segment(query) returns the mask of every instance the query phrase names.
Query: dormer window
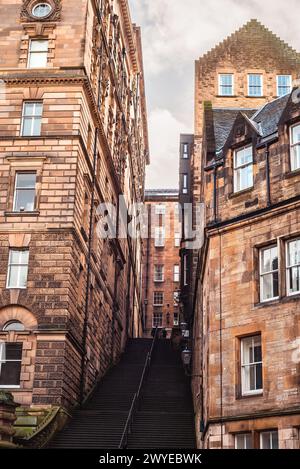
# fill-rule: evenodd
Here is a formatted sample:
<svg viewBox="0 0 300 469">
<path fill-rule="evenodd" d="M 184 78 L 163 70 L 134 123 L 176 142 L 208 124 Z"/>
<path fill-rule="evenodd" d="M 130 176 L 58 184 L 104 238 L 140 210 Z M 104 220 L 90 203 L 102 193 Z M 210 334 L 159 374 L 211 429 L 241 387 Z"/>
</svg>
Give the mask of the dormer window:
<svg viewBox="0 0 300 469">
<path fill-rule="evenodd" d="M 248 96 L 251 97 L 262 97 L 263 95 L 263 78 L 261 74 L 249 74 L 248 77 Z"/>
<path fill-rule="evenodd" d="M 292 127 L 291 126 L 290 144 L 291 166 L 291 170 L 294 171 L 300 169 L 300 124 L 298 124 Z"/>
<path fill-rule="evenodd" d="M 253 186 L 253 149 L 252 145 L 249 145 L 235 151 L 234 154 L 234 192 L 239 192 L 249 188 Z"/>
<path fill-rule="evenodd" d="M 234 79 L 233 74 L 220 74 L 219 77 L 219 95 L 224 96 L 233 96 L 234 92 Z"/>
</svg>

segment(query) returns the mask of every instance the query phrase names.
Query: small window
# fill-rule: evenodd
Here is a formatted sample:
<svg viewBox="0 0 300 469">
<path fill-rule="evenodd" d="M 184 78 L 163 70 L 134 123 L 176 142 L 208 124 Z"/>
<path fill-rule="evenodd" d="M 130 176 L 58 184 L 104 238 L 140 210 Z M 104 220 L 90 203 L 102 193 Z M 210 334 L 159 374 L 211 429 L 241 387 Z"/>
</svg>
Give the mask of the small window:
<svg viewBox="0 0 300 469">
<path fill-rule="evenodd" d="M 179 282 L 180 280 L 180 270 L 179 265 L 174 265 L 174 282 Z"/>
<path fill-rule="evenodd" d="M 10 249 L 9 254 L 8 274 L 7 279 L 7 289 L 25 289 L 27 285 L 28 268 L 29 256 L 29 250 L 20 250 Z"/>
<path fill-rule="evenodd" d="M 182 179 L 182 192 L 183 194 L 187 194 L 188 192 L 188 176 L 187 174 L 183 174 Z"/>
<path fill-rule="evenodd" d="M 164 294 L 163 292 L 159 292 L 155 291 L 154 294 L 153 305 L 156 306 L 163 306 L 164 300 Z"/>
<path fill-rule="evenodd" d="M 155 211 L 156 215 L 165 215 L 166 211 L 166 206 L 161 204 L 155 206 Z"/>
<path fill-rule="evenodd" d="M 245 147 L 234 152 L 234 192 L 239 192 L 247 189 L 253 187 L 253 149 L 251 145 Z"/>
<path fill-rule="evenodd" d="M 3 328 L 3 331 L 7 332 L 10 331 L 25 331 L 25 326 L 19 321 L 13 320 L 6 323 Z"/>
<path fill-rule="evenodd" d="M 300 239 L 296 239 L 287 243 L 287 291 L 288 295 L 292 295 L 300 293 Z"/>
<path fill-rule="evenodd" d="M 291 158 L 291 170 L 294 171 L 300 169 L 300 126 L 299 124 L 294 126 L 291 129 L 291 140 L 290 138 L 291 144 L 291 152 L 290 150 Z"/>
<path fill-rule="evenodd" d="M 164 227 L 156 227 L 155 230 L 155 247 L 164 247 L 165 245 L 165 231 Z"/>
<path fill-rule="evenodd" d="M 16 173 L 13 210 L 15 212 L 32 212 L 35 207 L 36 185 L 36 173 Z"/>
<path fill-rule="evenodd" d="M 239 434 L 235 435 L 235 449 L 240 449 L 238 450 L 247 449 L 253 449 L 253 443 L 252 434 L 250 433 L 242 433 L 244 434 Z"/>
<path fill-rule="evenodd" d="M 28 68 L 46 68 L 47 66 L 49 40 L 35 39 L 30 41 L 29 51 L 28 64 Z"/>
<path fill-rule="evenodd" d="M 179 313 L 175 312 L 174 315 L 173 321 L 173 325 L 176 327 L 179 326 Z"/>
<path fill-rule="evenodd" d="M 40 3 L 36 5 L 35 5 L 32 10 L 32 15 L 36 17 L 37 18 L 44 18 L 48 16 L 51 13 L 52 9 L 51 5 L 47 3 Z"/>
<path fill-rule="evenodd" d="M 183 143 L 182 146 L 182 155 L 183 159 L 189 159 L 189 144 L 187 143 Z"/>
<path fill-rule="evenodd" d="M 174 306 L 178 306 L 180 301 L 180 291 L 176 290 L 175 292 L 174 290 Z"/>
<path fill-rule="evenodd" d="M 259 97 L 263 96 L 263 78 L 261 74 L 249 74 L 248 77 L 248 95 L 251 97 Z"/>
<path fill-rule="evenodd" d="M 278 430 L 273 430 L 275 431 L 265 431 L 260 433 L 260 449 L 279 449 L 278 434 Z"/>
<path fill-rule="evenodd" d="M 20 386 L 21 365 L 22 359 L 22 343 L 6 343 L 2 342 L 4 343 L 0 343 L 0 388 L 19 388 Z"/>
<path fill-rule="evenodd" d="M 292 91 L 292 79 L 291 75 L 278 75 L 277 78 L 277 96 L 279 97 L 284 96 L 288 94 Z"/>
<path fill-rule="evenodd" d="M 41 134 L 42 113 L 43 109 L 43 104 L 40 102 L 24 102 L 22 115 L 21 136 L 40 136 Z"/>
<path fill-rule="evenodd" d="M 275 246 L 268 247 L 260 250 L 260 296 L 261 302 L 269 301 L 275 299 L 279 298 L 279 271 L 278 252 L 278 248 L 275 244 Z"/>
<path fill-rule="evenodd" d="M 153 319 L 152 323 L 154 328 L 161 328 L 163 323 L 163 315 L 160 311 L 159 313 L 153 313 Z"/>
<path fill-rule="evenodd" d="M 176 232 L 175 235 L 174 246 L 176 247 L 180 247 L 181 238 L 181 234 L 178 232 Z"/>
<path fill-rule="evenodd" d="M 241 390 L 243 396 L 248 395 L 261 393 L 263 389 L 262 362 L 262 357 L 261 336 L 257 334 L 256 336 L 248 337 L 241 340 Z"/>
<path fill-rule="evenodd" d="M 164 280 L 164 266 L 162 265 L 155 265 L 154 268 L 154 281 L 157 282 L 163 282 Z"/>
<path fill-rule="evenodd" d="M 233 83 L 234 79 L 232 74 L 220 74 L 219 77 L 219 94 L 222 96 L 233 96 L 234 92 L 234 85 Z"/>
</svg>

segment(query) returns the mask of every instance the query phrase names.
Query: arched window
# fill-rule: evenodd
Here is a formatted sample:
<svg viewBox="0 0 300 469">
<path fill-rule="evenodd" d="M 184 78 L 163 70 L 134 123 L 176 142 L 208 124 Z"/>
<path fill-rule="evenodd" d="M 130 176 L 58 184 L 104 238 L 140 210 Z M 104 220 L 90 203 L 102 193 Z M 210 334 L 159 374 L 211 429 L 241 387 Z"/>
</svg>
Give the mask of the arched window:
<svg viewBox="0 0 300 469">
<path fill-rule="evenodd" d="M 7 322 L 3 327 L 3 331 L 7 332 L 8 331 L 23 331 L 25 330 L 25 326 L 21 322 L 16 320 L 14 320 Z"/>
</svg>

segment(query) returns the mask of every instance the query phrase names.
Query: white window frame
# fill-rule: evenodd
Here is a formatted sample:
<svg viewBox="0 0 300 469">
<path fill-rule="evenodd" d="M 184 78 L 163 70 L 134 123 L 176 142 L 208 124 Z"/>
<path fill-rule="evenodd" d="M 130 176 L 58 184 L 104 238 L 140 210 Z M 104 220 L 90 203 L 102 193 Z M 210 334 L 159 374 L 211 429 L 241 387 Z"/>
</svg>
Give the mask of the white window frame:
<svg viewBox="0 0 300 469">
<path fill-rule="evenodd" d="M 155 328 L 157 327 L 159 329 L 163 327 L 163 313 L 161 312 L 153 312 L 152 319 L 152 327 Z M 156 325 L 155 322 L 155 317 L 158 316 L 159 316 L 161 320 L 159 321 L 160 323 L 160 325 Z"/>
<path fill-rule="evenodd" d="M 160 291 L 154 291 L 153 294 L 153 306 L 157 306 L 160 307 L 164 305 L 164 292 Z M 161 301 L 160 303 L 157 303 L 156 298 L 159 294 L 160 295 Z"/>
<path fill-rule="evenodd" d="M 31 39 L 29 43 L 28 56 L 27 68 L 32 69 L 40 69 L 47 68 L 48 57 L 49 51 L 49 39 L 45 38 L 46 39 L 42 39 L 34 38 L 35 39 Z M 42 57 L 46 57 L 45 64 L 37 67 L 31 65 L 31 59 L 34 55 L 38 55 L 39 54 L 44 56 Z M 32 44 L 35 42 L 46 42 L 47 44 L 47 51 L 46 49 L 41 51 L 32 51 Z"/>
<path fill-rule="evenodd" d="M 161 226 L 157 227 L 155 227 L 155 239 L 154 241 L 155 247 L 165 247 L 165 228 Z"/>
<path fill-rule="evenodd" d="M 232 73 L 219 73 L 218 76 L 218 90 L 219 96 L 226 97 L 234 96 L 234 91 L 235 85 L 234 74 Z M 232 80 L 232 86 L 231 84 L 232 93 L 230 94 L 223 94 L 222 89 L 223 86 L 226 86 L 221 84 L 221 77 L 226 75 L 227 76 L 231 76 Z"/>
<path fill-rule="evenodd" d="M 23 347 L 22 345 L 21 354 L 21 358 L 17 360 L 15 359 L 12 360 L 6 359 L 6 345 L 11 343 L 9 342 L 0 342 L 0 375 L 1 373 L 1 368 L 2 364 L 4 364 L 8 362 L 17 362 L 22 364 Z M 4 389 L 20 389 L 21 387 L 21 381 L 19 385 L 0 385 L 1 388 Z M 11 342 L 14 343 L 18 343 L 22 344 L 19 342 Z"/>
<path fill-rule="evenodd" d="M 181 236 L 180 232 L 176 232 L 174 238 L 174 247 L 180 247 L 181 237 Z"/>
<path fill-rule="evenodd" d="M 290 281 L 289 283 L 290 271 L 294 268 L 298 268 L 299 272 L 299 278 L 300 276 L 300 258 L 298 263 L 296 264 L 291 264 L 290 266 L 289 251 L 289 245 L 294 242 L 299 242 L 300 244 L 300 238 L 295 238 L 297 239 L 293 239 L 286 242 L 286 277 L 287 295 L 290 296 L 298 295 L 300 293 L 300 286 L 299 284 L 299 289 L 295 292 L 291 291 L 290 288 Z M 299 283 L 300 285 L 300 280 Z"/>
<path fill-rule="evenodd" d="M 279 439 L 278 430 L 268 430 L 266 431 L 261 431 L 260 434 L 260 449 L 279 449 Z M 270 448 L 263 448 L 263 436 L 269 434 Z M 273 440 L 272 436 L 275 434 L 277 434 L 278 448 L 273 448 Z"/>
<path fill-rule="evenodd" d="M 155 264 L 154 267 L 154 282 L 156 283 L 160 283 L 164 282 L 164 265 L 160 264 Z M 161 274 L 162 272 L 161 278 L 162 279 L 158 280 L 157 279 L 156 273 L 157 275 L 156 267 L 161 267 Z"/>
<path fill-rule="evenodd" d="M 299 163 L 299 167 L 292 167 L 294 166 L 293 163 L 294 154 L 294 150 L 298 145 L 299 147 L 299 155 L 300 153 L 300 142 L 293 143 L 293 130 L 295 127 L 299 127 L 300 129 L 300 123 L 298 122 L 290 127 L 290 160 L 291 172 L 300 170 L 300 161 Z"/>
<path fill-rule="evenodd" d="M 189 144 L 187 143 L 182 143 L 182 158 L 185 159 L 189 159 Z"/>
<path fill-rule="evenodd" d="M 41 136 L 42 117 L 43 113 L 43 103 L 40 101 L 24 101 L 22 111 L 21 125 L 21 129 L 20 136 L 26 137 L 33 136 Z M 25 135 L 24 132 L 24 126 L 25 120 L 29 120 L 30 118 L 31 122 L 31 129 L 30 133 Z M 38 134 L 34 134 L 33 131 L 35 121 L 39 120 L 40 122 L 40 131 Z M 34 107 L 34 111 L 32 115 L 27 115 L 25 114 L 26 106 L 28 105 L 33 105 Z M 41 113 L 40 115 L 35 113 L 37 105 L 41 105 Z"/>
<path fill-rule="evenodd" d="M 290 75 L 279 74 L 281 75 L 277 75 L 276 79 L 277 91 L 277 97 L 281 97 L 285 96 L 290 93 L 291 93 L 292 89 L 292 76 Z M 289 91 L 287 93 L 280 95 L 279 92 L 279 78 L 281 77 L 288 77 L 289 79 Z"/>
<path fill-rule="evenodd" d="M 252 339 L 252 348 L 254 344 L 254 340 L 259 337 L 260 339 L 261 353 L 262 351 L 262 339 L 261 335 L 253 335 L 255 336 L 250 336 L 242 338 L 241 338 L 240 342 L 241 364 L 241 395 L 244 396 L 248 396 L 262 394 L 263 392 L 263 387 L 258 389 L 251 390 L 249 389 L 245 389 L 246 383 L 245 373 L 247 368 L 254 367 L 256 368 L 257 365 L 261 365 L 261 369 L 263 366 L 263 360 L 256 362 L 250 362 L 248 363 L 244 361 L 244 343 L 249 340 Z M 263 368 L 262 370 L 262 387 L 263 385 Z"/>
<path fill-rule="evenodd" d="M 251 444 L 252 448 L 249 448 L 250 449 L 252 449 L 253 448 L 253 436 L 251 432 L 244 432 L 246 433 L 236 434 L 234 435 L 235 439 L 235 449 L 238 449 L 238 445 L 237 441 L 238 437 L 244 436 L 244 444 L 244 449 L 248 449 L 248 448 L 245 447 L 246 445 L 246 438 L 250 436 L 251 441 L 252 445 Z"/>
<path fill-rule="evenodd" d="M 234 178 L 234 193 L 238 193 L 252 188 L 254 183 L 254 170 L 253 172 L 254 166 L 254 162 L 253 147 L 251 143 L 250 145 L 246 145 L 242 147 L 235 150 L 234 151 L 233 157 L 234 161 L 233 160 Z M 244 188 L 238 188 L 237 185 L 237 177 L 238 171 L 242 170 L 247 168 L 249 166 L 253 167 L 252 168 L 252 184 Z M 251 162 L 243 164 L 237 166 L 237 155 L 238 153 L 246 150 L 247 148 L 251 148 L 252 150 L 252 158 Z"/>
<path fill-rule="evenodd" d="M 280 273 L 279 264 L 279 251 L 277 243 L 272 245 L 259 249 L 259 265 L 260 287 L 260 303 L 264 303 L 272 301 L 279 299 L 279 294 L 270 298 L 264 298 L 263 278 L 266 276 L 271 275 L 277 272 L 278 274 L 278 293 L 279 291 L 279 271 Z M 278 264 L 278 268 L 274 270 L 266 271 L 268 272 L 263 272 L 262 263 L 263 256 L 263 252 L 273 249 L 274 248 L 278 249 L 277 250 Z M 274 287 L 273 278 L 272 280 L 272 287 L 274 293 Z"/>
<path fill-rule="evenodd" d="M 9 255 L 8 266 L 7 275 L 6 288 L 11 290 L 15 289 L 26 290 L 27 288 L 28 275 L 29 265 L 29 249 L 15 249 L 13 248 L 9 250 Z M 26 252 L 28 253 L 27 264 L 21 263 L 13 264 L 11 261 L 12 256 L 13 252 L 18 252 L 19 254 L 19 259 L 20 257 L 20 253 L 22 252 Z M 16 287 L 15 285 L 11 286 L 9 283 L 10 277 L 11 267 L 13 266 L 17 266 L 19 267 L 17 271 L 17 278 Z M 20 286 L 20 276 L 22 268 L 23 267 L 27 268 L 26 269 L 26 285 L 24 286 Z"/>
<path fill-rule="evenodd" d="M 258 98 L 264 96 L 264 81 L 263 74 L 259 73 L 249 73 L 247 76 L 247 81 L 248 97 Z M 260 82 L 261 94 L 259 95 L 254 95 L 250 94 L 250 76 L 255 76 L 260 76 Z"/>
<path fill-rule="evenodd" d="M 173 271 L 174 275 L 173 274 L 174 282 L 180 282 L 180 267 L 177 263 L 176 265 L 175 263 Z M 178 277 L 178 281 L 177 279 Z"/>
<path fill-rule="evenodd" d="M 187 173 L 183 173 L 182 182 L 182 193 L 184 194 L 188 194 L 188 175 Z"/>
<path fill-rule="evenodd" d="M 17 183 L 18 185 L 18 176 L 22 174 L 31 174 L 36 176 L 36 172 L 29 172 L 27 173 L 22 171 L 18 171 L 15 175 L 14 197 L 13 202 L 13 212 L 20 213 L 30 213 L 31 211 L 30 212 L 25 210 L 24 211 L 20 211 L 16 210 L 16 208 L 17 196 L 19 191 L 25 191 L 23 192 L 30 191 L 34 191 L 33 212 L 35 209 L 36 189 L 36 179 L 34 187 L 26 188 L 22 188 L 18 189 Z"/>
</svg>

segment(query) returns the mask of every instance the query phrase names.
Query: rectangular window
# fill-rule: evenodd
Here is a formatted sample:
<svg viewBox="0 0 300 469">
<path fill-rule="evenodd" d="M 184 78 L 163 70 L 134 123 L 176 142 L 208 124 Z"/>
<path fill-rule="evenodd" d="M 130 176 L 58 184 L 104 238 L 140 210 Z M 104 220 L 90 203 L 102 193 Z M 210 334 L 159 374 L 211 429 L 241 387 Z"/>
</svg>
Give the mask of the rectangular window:
<svg viewBox="0 0 300 469">
<path fill-rule="evenodd" d="M 275 244 L 275 246 L 268 247 L 260 250 L 260 298 L 261 302 L 269 301 L 275 299 L 279 298 L 279 271 L 278 252 L 278 248 Z"/>
<path fill-rule="evenodd" d="M 291 163 L 291 170 L 294 171 L 300 169 L 300 124 L 291 127 L 290 145 Z"/>
<path fill-rule="evenodd" d="M 21 136 L 37 136 L 41 135 L 41 126 L 42 120 L 43 104 L 40 102 L 31 102 L 27 101 L 29 102 L 24 102 L 23 107 L 22 115 L 21 132 Z"/>
<path fill-rule="evenodd" d="M 49 44 L 48 40 L 40 39 L 34 39 L 30 41 L 29 50 L 28 64 L 28 68 L 46 68 L 47 66 L 48 52 L 48 48 Z"/>
<path fill-rule="evenodd" d="M 16 173 L 14 196 L 13 211 L 16 212 L 32 212 L 35 207 L 36 185 L 36 173 Z"/>
<path fill-rule="evenodd" d="M 175 311 L 173 320 L 173 324 L 176 328 L 176 326 L 179 326 L 179 313 L 176 313 Z"/>
<path fill-rule="evenodd" d="M 279 431 L 276 430 L 272 431 L 265 431 L 260 433 L 260 449 L 279 449 L 278 436 L 278 432 Z"/>
<path fill-rule="evenodd" d="M 278 75 L 277 78 L 277 96 L 280 97 L 289 94 L 292 90 L 292 79 L 291 75 Z"/>
<path fill-rule="evenodd" d="M 180 291 L 176 290 L 175 292 L 174 290 L 174 306 L 178 306 L 179 305 L 180 297 Z"/>
<path fill-rule="evenodd" d="M 183 174 L 182 179 L 182 192 L 183 194 L 187 194 L 188 192 L 188 176 L 187 174 Z"/>
<path fill-rule="evenodd" d="M 162 327 L 163 319 L 163 315 L 160 311 L 160 313 L 153 313 L 153 327 L 156 328 L 156 327 L 160 328 Z"/>
<path fill-rule="evenodd" d="M 163 292 L 159 292 L 155 291 L 154 294 L 153 305 L 156 306 L 163 306 L 164 300 L 164 294 Z"/>
<path fill-rule="evenodd" d="M 174 282 L 179 282 L 180 280 L 180 270 L 179 265 L 174 265 Z"/>
<path fill-rule="evenodd" d="M 287 262 L 287 291 L 288 295 L 292 295 L 300 293 L 300 239 L 295 240 L 287 242 L 287 256 L 286 254 Z"/>
<path fill-rule="evenodd" d="M 235 435 L 235 449 L 241 449 L 239 450 L 246 449 L 253 449 L 253 443 L 252 434 L 250 433 L 242 433 L 244 434 L 239 434 Z"/>
<path fill-rule="evenodd" d="M 154 281 L 157 282 L 163 282 L 164 280 L 164 266 L 162 265 L 155 265 L 154 268 Z"/>
<path fill-rule="evenodd" d="M 181 235 L 181 234 L 177 232 L 175 233 L 174 246 L 176 247 L 180 247 Z"/>
<path fill-rule="evenodd" d="M 252 145 L 250 145 L 245 147 L 234 152 L 234 192 L 238 192 L 253 187 L 253 149 Z"/>
<path fill-rule="evenodd" d="M 29 250 L 22 250 L 10 249 L 9 254 L 9 259 L 7 281 L 7 288 L 12 289 L 25 289 L 27 285 L 28 268 L 29 256 Z"/>
<path fill-rule="evenodd" d="M 241 339 L 241 390 L 243 396 L 248 395 L 261 393 L 263 389 L 262 362 L 262 357 L 261 336 L 259 335 L 245 338 Z"/>
<path fill-rule="evenodd" d="M 22 343 L 6 343 L 2 342 L 4 343 L 0 343 L 0 388 L 19 388 L 20 386 L 21 365 L 22 359 Z"/>
<path fill-rule="evenodd" d="M 184 266 L 184 270 L 183 275 L 184 273 L 184 280 L 183 278 L 184 284 L 184 286 L 187 286 L 188 284 L 188 259 L 187 255 L 184 255 L 183 261 Z"/>
<path fill-rule="evenodd" d="M 189 157 L 189 144 L 185 143 L 183 143 L 182 146 L 182 156 L 184 159 L 188 159 Z"/>
<path fill-rule="evenodd" d="M 219 95 L 224 96 L 233 96 L 234 92 L 234 78 L 232 74 L 220 74 L 219 77 Z"/>
<path fill-rule="evenodd" d="M 165 215 L 166 211 L 166 207 L 167 206 L 159 204 L 161 205 L 156 205 L 155 207 L 155 211 L 156 215 Z"/>
<path fill-rule="evenodd" d="M 263 96 L 263 78 L 261 74 L 249 74 L 248 77 L 248 95 L 251 97 L 259 97 Z"/>
<path fill-rule="evenodd" d="M 156 227 L 155 230 L 155 247 L 164 247 L 165 245 L 165 231 L 164 227 Z"/>
</svg>

